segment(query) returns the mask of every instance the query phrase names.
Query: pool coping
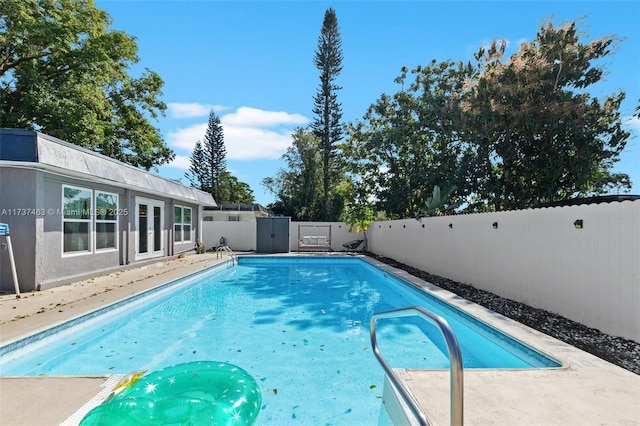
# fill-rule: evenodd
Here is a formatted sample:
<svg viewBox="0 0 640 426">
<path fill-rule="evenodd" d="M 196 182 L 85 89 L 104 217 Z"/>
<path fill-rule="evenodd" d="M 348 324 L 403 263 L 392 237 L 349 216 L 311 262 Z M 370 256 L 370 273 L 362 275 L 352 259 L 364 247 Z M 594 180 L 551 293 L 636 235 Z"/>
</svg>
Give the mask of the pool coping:
<svg viewBox="0 0 640 426">
<path fill-rule="evenodd" d="M 640 425 L 640 376 L 577 348 L 472 302 L 414 276 L 405 271 L 368 257 L 368 262 L 451 304 L 461 310 L 488 324 L 562 363 L 561 367 L 521 369 L 464 369 L 464 424 L 469 425 L 594 425 Z M 433 425 L 450 424 L 450 378 L 448 370 L 413 370 L 397 369 L 399 376 L 417 400 Z M 406 408 L 402 409 L 402 403 L 389 381 L 385 380 L 385 403 L 390 414 L 395 416 L 396 424 L 417 424 Z"/>
<path fill-rule="evenodd" d="M 403 271 L 362 255 L 356 256 L 415 285 L 422 286 L 462 310 L 503 331 L 562 362 L 564 366 L 557 368 L 514 370 L 465 370 L 465 424 L 533 425 L 542 424 L 572 424 L 591 425 L 612 424 L 640 425 L 640 376 L 612 364 L 432 285 Z M 0 378 L 0 425 L 26 424 L 51 425 L 63 423 L 101 392 L 110 376 L 82 377 L 60 377 Z M 420 403 L 434 425 L 449 424 L 449 371 L 437 370 L 403 370 L 404 381 Z M 43 324 L 52 324 L 62 316 L 73 317 L 94 309 L 96 304 L 86 300 L 80 300 L 71 308 L 67 304 L 63 312 L 51 311 L 0 325 L 0 343 L 15 339 L 16 329 L 24 336 L 43 328 Z M 173 275 L 182 276 L 188 271 L 197 271 L 217 261 L 212 257 L 193 257 L 194 263 L 184 263 L 170 273 L 149 277 L 148 270 L 132 271 L 131 275 L 140 279 L 137 289 L 149 288 L 170 282 Z M 114 290 L 97 296 L 94 301 L 102 306 L 121 295 Z M 41 303 L 36 296 L 15 303 Z M 7 329 L 12 329 L 13 339 L 5 338 Z M 304 253 L 299 256 L 328 256 L 324 254 Z M 392 404 L 391 398 L 387 398 L 384 404 Z M 136 281 L 128 277 L 123 281 Z M 123 293 L 131 293 L 128 288 Z"/>
<path fill-rule="evenodd" d="M 18 350 L 34 341 L 41 339 L 61 331 L 109 312 L 152 295 L 168 290 L 182 280 L 194 278 L 198 276 L 220 268 L 225 268 L 224 264 L 220 263 L 218 264 L 210 265 L 200 270 L 189 273 L 183 276 L 152 287 L 135 294 L 100 307 L 90 311 L 79 314 L 74 317 L 59 321 L 59 322 L 23 336 L 18 337 L 10 341 L 4 343 L 0 342 L 0 356 L 12 351 Z"/>
</svg>

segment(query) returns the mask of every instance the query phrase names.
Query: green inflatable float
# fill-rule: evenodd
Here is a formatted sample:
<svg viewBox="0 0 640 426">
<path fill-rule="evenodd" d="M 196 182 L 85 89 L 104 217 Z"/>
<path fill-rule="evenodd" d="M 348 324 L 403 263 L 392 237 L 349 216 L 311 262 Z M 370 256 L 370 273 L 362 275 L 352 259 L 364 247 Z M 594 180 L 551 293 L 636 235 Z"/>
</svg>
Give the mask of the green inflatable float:
<svg viewBox="0 0 640 426">
<path fill-rule="evenodd" d="M 180 364 L 147 374 L 141 377 L 135 375 L 125 384 L 117 387 L 113 394 L 104 403 L 90 411 L 80 422 L 80 426 L 161 425 L 219 425 L 224 426 L 253 424 L 261 408 L 261 394 L 255 379 L 241 368 L 227 363 L 202 361 Z"/>
</svg>

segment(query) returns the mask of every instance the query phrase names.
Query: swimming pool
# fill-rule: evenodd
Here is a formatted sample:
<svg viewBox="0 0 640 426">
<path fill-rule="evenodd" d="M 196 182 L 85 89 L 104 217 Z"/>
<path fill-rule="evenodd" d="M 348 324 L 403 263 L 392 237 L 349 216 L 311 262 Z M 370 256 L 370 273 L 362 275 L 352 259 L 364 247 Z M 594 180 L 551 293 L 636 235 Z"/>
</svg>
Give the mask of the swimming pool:
<svg viewBox="0 0 640 426">
<path fill-rule="evenodd" d="M 555 361 L 488 326 L 358 258 L 346 257 L 251 257 L 240 257 L 237 267 L 222 267 L 175 282 L 131 303 L 120 304 L 86 321 L 76 323 L 46 337 L 33 336 L 0 349 L 0 375 L 95 375 L 123 373 L 145 369 L 152 371 L 174 364 L 198 360 L 214 360 L 232 363 L 245 369 L 257 379 L 263 394 L 263 407 L 258 418 L 260 424 L 288 424 L 295 421 L 305 424 L 376 424 L 380 415 L 383 373 L 371 351 L 369 337 L 369 320 L 373 313 L 404 306 L 421 305 L 447 318 L 459 339 L 466 368 L 538 368 L 559 366 Z M 449 368 L 443 342 L 437 330 L 423 320 L 378 321 L 378 342 L 381 351 L 393 367 L 416 368 Z"/>
</svg>

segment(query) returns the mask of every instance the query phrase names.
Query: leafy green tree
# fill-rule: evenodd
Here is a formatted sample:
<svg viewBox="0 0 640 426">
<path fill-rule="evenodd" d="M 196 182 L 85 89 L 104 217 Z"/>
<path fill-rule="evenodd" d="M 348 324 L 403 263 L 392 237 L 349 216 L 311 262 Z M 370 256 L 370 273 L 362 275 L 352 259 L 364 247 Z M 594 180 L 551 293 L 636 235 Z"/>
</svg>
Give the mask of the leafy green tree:
<svg viewBox="0 0 640 426">
<path fill-rule="evenodd" d="M 581 42 L 575 21 L 555 27 L 550 22 L 542 26 L 534 41 L 521 44 L 519 51 L 503 62 L 504 44 L 494 42 L 490 48 L 480 50 L 476 56 L 479 61 L 479 74 L 469 83 L 469 89 L 464 95 L 463 107 L 466 117 L 462 125 L 467 139 L 476 148 L 477 193 L 492 209 L 499 210 L 531 207 L 541 203 L 565 199 L 574 196 L 600 193 L 610 188 L 630 188 L 628 175 L 612 173 L 611 169 L 625 146 L 630 134 L 622 128 L 619 109 L 625 94 L 621 91 L 600 99 L 593 97 L 587 89 L 601 80 L 603 72 L 601 60 L 611 54 L 617 38 L 605 37 L 588 42 Z"/>
<path fill-rule="evenodd" d="M 346 125 L 348 139 L 340 146 L 351 173 L 360 174 L 360 183 L 368 187 L 370 197 L 390 218 L 414 216 L 429 199 L 429 191 L 437 185 L 458 187 L 448 204 L 453 207 L 463 204 L 466 211 L 483 211 L 533 207 L 541 203 L 565 199 L 572 196 L 602 193 L 613 188 L 630 188 L 629 175 L 611 172 L 630 135 L 623 129 L 619 109 L 625 95 L 621 91 L 599 99 L 589 94 L 589 89 L 603 78 L 602 59 L 611 54 L 618 40 L 612 36 L 582 43 L 574 21 L 556 28 L 550 23 L 543 26 L 534 41 L 522 44 L 519 51 L 503 62 L 506 44 L 496 42 L 476 54 L 477 65 L 445 61 L 414 69 L 415 80 L 405 87 L 408 71 L 405 67 L 396 81 L 403 88 L 393 96 L 384 94 L 368 110 L 362 120 Z"/>
<path fill-rule="evenodd" d="M 225 171 L 222 176 L 220 189 L 221 189 L 221 202 L 226 203 L 239 203 L 250 204 L 255 202 L 255 198 L 253 192 L 248 184 L 240 181 L 229 172 Z"/>
<path fill-rule="evenodd" d="M 264 178 L 262 184 L 277 197 L 276 202 L 269 206 L 274 213 L 286 215 L 301 221 L 319 220 L 322 216 L 322 158 L 318 151 L 318 139 L 310 129 L 296 128 L 292 135 L 292 144 L 282 157 L 288 168 L 279 170 L 275 178 Z"/>
<path fill-rule="evenodd" d="M 474 156 L 471 148 L 462 142 L 456 125 L 459 121 L 458 94 L 469 73 L 468 68 L 452 62 L 433 63 L 412 70 L 416 80 L 404 87 L 409 70 L 404 67 L 396 82 L 402 85 L 402 89 L 393 96 L 383 94 L 375 104 L 371 105 L 362 120 L 347 125 L 348 140 L 340 146 L 352 174 L 360 176 L 360 184 L 369 187 L 369 197 L 377 200 L 377 208 L 391 218 L 406 217 L 415 217 L 424 205 L 433 187 L 442 183 L 448 186 L 455 185 L 460 188 L 455 197 L 463 197 L 471 192 L 468 179 L 467 156 Z"/>
<path fill-rule="evenodd" d="M 322 183 L 323 220 L 334 220 L 339 214 L 334 203 L 336 199 L 334 191 L 339 179 L 336 175 L 338 171 L 336 155 L 336 143 L 342 138 L 343 132 L 341 122 L 342 114 L 341 105 L 337 100 L 337 92 L 342 88 L 334 82 L 342 70 L 342 50 L 341 39 L 336 12 L 332 7 L 326 10 L 318 42 L 318 46 L 314 56 L 314 64 L 320 71 L 320 84 L 314 97 L 314 105 L 313 112 L 315 116 L 311 126 L 320 141 L 320 149 L 322 153 Z"/>
<path fill-rule="evenodd" d="M 369 193 L 366 185 L 363 185 L 361 180 L 356 181 L 343 181 L 341 190 L 345 193 L 345 205 L 340 219 L 347 224 L 350 225 L 349 232 L 362 232 L 364 239 L 364 250 L 366 251 L 368 247 L 368 241 L 366 232 L 371 224 L 375 221 L 377 217 L 374 203 L 369 198 Z"/>
<path fill-rule="evenodd" d="M 0 5 L 0 127 L 34 129 L 90 149 L 132 165 L 148 169 L 172 161 L 174 155 L 150 120 L 156 120 L 167 108 L 160 98 L 163 82 L 159 75 L 147 69 L 137 79 L 128 74 L 130 68 L 139 62 L 135 40 L 123 32 L 110 29 L 111 19 L 107 13 L 96 8 L 92 0 L 1 0 Z"/>
</svg>

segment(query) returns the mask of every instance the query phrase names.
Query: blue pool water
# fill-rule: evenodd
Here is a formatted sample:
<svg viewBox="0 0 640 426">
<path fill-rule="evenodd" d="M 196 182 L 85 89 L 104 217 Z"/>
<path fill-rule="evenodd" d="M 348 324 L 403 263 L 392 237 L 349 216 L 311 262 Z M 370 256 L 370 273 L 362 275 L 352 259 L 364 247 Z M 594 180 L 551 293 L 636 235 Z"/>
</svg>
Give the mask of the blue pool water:
<svg viewBox="0 0 640 426">
<path fill-rule="evenodd" d="M 263 405 L 258 424 L 376 424 L 379 418 L 384 374 L 370 348 L 369 325 L 372 313 L 407 306 L 420 305 L 446 318 L 454 330 L 460 344 L 465 368 L 533 368 L 558 367 L 557 362 L 526 346 L 360 259 L 349 257 L 250 257 L 240 257 L 237 267 L 219 267 L 210 272 L 181 280 L 130 303 L 124 303 L 90 319 L 64 327 L 46 337 L 34 336 L 0 349 L 0 376 L 64 375 L 96 375 L 124 373 L 146 369 L 151 372 L 173 364 L 199 360 L 216 360 L 238 365 L 256 377 L 263 394 Z M 398 320 L 379 320 L 377 328 L 380 351 L 392 367 L 417 368 L 449 368 L 446 347 L 438 331 L 429 323 L 418 318 L 403 318 Z"/>
</svg>

